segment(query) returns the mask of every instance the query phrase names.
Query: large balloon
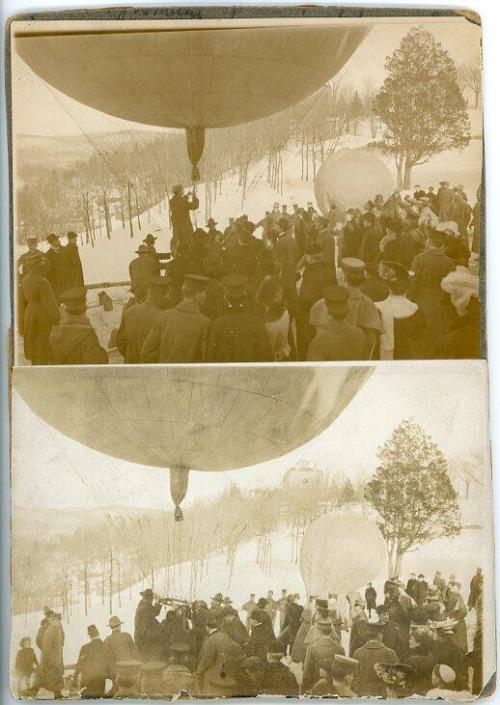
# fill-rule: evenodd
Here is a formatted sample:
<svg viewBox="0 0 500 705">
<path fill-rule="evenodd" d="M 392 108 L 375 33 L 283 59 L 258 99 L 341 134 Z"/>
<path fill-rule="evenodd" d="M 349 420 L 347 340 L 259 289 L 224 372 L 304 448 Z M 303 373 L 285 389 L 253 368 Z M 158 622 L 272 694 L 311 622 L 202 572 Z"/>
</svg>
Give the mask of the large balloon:
<svg viewBox="0 0 500 705">
<path fill-rule="evenodd" d="M 178 506 L 187 490 L 187 470 L 222 471 L 244 467 L 276 458 L 304 444 L 328 427 L 347 406 L 373 372 L 368 367 L 244 366 L 225 367 L 208 365 L 179 367 L 39 367 L 15 368 L 13 378 L 14 388 L 38 416 L 62 433 L 102 453 L 136 463 L 174 469 L 171 480 L 172 495 Z"/>
<path fill-rule="evenodd" d="M 354 23 L 325 26 L 285 26 L 207 29 L 201 27 L 193 30 L 166 28 L 143 31 L 127 27 L 126 31 L 80 31 L 76 29 L 65 32 L 55 27 L 49 32 L 34 34 L 33 26 L 15 33 L 15 50 L 40 77 L 73 99 L 110 115 L 144 124 L 187 128 L 189 155 L 195 168 L 203 150 L 204 128 L 229 127 L 265 117 L 288 107 L 312 94 L 340 70 L 366 36 L 370 28 Z"/>
<path fill-rule="evenodd" d="M 387 560 L 385 542 L 376 524 L 357 514 L 341 514 L 329 513 L 321 516 L 308 527 L 302 542 L 300 553 L 300 570 L 308 594 L 325 597 L 331 592 L 343 595 L 359 590 L 380 574 Z"/>
<path fill-rule="evenodd" d="M 315 195 L 317 204 L 323 214 L 327 213 L 332 203 L 336 205 L 341 217 L 348 208 L 355 207 L 362 208 L 367 201 L 379 193 L 385 198 L 395 189 L 395 182 L 390 170 L 374 148 L 365 147 L 356 149 L 350 149 L 344 148 L 337 151 L 323 163 L 316 177 L 315 184 Z"/>
</svg>

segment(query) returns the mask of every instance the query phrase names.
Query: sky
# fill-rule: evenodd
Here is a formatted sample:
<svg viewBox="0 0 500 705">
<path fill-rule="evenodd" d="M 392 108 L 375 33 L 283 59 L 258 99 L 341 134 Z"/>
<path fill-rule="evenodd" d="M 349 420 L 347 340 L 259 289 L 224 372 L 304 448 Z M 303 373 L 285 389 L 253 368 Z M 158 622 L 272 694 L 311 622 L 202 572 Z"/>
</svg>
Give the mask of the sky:
<svg viewBox="0 0 500 705">
<path fill-rule="evenodd" d="M 137 124 L 118 119 L 82 105 L 59 92 L 37 76 L 15 53 L 14 41 L 12 86 L 13 94 L 13 123 L 15 133 L 43 136 L 66 135 L 75 135 L 85 132 L 115 131 L 141 127 Z M 375 22 L 370 33 L 340 73 L 343 83 L 349 83 L 361 90 L 364 78 L 371 78 L 376 85 L 382 83 L 385 75 L 384 63 L 386 58 L 398 47 L 402 38 L 412 26 L 421 24 L 441 42 L 456 62 L 465 63 L 480 56 L 480 28 L 461 18 L 433 18 L 432 22 L 410 21 L 404 17 L 394 22 Z M 143 129 L 162 129 L 143 126 Z"/>
<path fill-rule="evenodd" d="M 365 385 L 346 409 L 328 429 L 301 448 L 279 459 L 241 470 L 214 473 L 192 471 L 185 505 L 220 493 L 233 482 L 245 490 L 278 485 L 287 469 L 302 461 L 309 461 L 327 471 L 342 473 L 352 479 L 369 476 L 377 466 L 376 452 L 402 419 L 414 419 L 436 441 L 448 459 L 479 453 L 485 460 L 485 472 L 488 472 L 487 373 L 483 361 L 461 362 L 447 361 L 442 363 L 405 363 L 377 366 Z M 13 396 L 12 468 L 13 506 L 42 509 L 123 505 L 152 508 L 171 508 L 168 473 L 160 469 L 137 465 L 105 456 L 64 436 L 37 417 L 14 391 Z"/>
</svg>

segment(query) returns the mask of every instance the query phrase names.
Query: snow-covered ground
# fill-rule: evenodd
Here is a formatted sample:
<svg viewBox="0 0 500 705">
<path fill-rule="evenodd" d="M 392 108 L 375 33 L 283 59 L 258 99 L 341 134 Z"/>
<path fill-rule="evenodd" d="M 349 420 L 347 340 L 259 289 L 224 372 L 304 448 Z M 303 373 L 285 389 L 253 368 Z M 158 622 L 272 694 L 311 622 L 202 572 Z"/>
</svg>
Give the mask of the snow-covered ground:
<svg viewBox="0 0 500 705">
<path fill-rule="evenodd" d="M 220 229 L 227 227 L 229 217 L 237 217 L 245 212 L 254 223 L 262 219 L 266 210 L 271 210 L 274 203 L 286 204 L 290 213 L 295 202 L 305 207 L 309 201 L 316 205 L 311 167 L 309 181 L 301 181 L 301 149 L 291 141 L 283 154 L 283 196 L 273 190 L 267 181 L 267 158 L 255 163 L 249 169 L 245 199 L 236 173 L 227 175 L 215 200 L 212 204 L 210 214 L 217 222 Z M 165 199 L 140 216 L 142 230 L 138 229 L 137 218 L 133 220 L 134 237 L 131 238 L 127 220 L 124 228 L 119 220 L 113 217 L 111 239 L 107 238 L 103 228 L 101 234 L 97 236 L 94 247 L 80 239 L 79 247 L 87 285 L 128 280 L 128 263 L 136 256 L 135 251 L 147 233 L 152 232 L 158 239 L 156 244 L 158 251 L 169 251 L 171 234 L 169 227 L 167 203 Z M 451 151 L 439 154 L 424 164 L 414 168 L 412 182 L 425 187 L 436 184 L 446 178 L 453 184 L 463 184 L 471 203 L 475 203 L 475 193 L 480 183 L 482 159 L 482 143 L 480 139 L 473 139 L 463 152 Z M 89 317 L 96 329 L 102 345 L 107 349 L 112 330 L 119 326 L 122 308 L 130 295 L 128 287 L 114 287 L 106 289 L 114 304 L 113 311 L 107 312 L 98 304 L 98 288 L 88 291 Z M 359 135 L 345 135 L 336 149 L 362 147 L 372 141 L 365 125 Z M 198 190 L 200 205 L 193 217 L 194 223 L 205 228 L 208 211 L 205 201 L 205 186 L 201 184 Z M 476 111 L 471 111 L 472 135 L 481 134 L 480 114 Z M 22 351 L 22 340 L 17 336 L 15 348 L 17 364 L 26 364 Z M 118 363 L 123 360 L 116 350 L 110 350 L 110 362 Z M 394 174 L 394 185 L 396 180 L 393 160 L 389 157 L 382 157 Z M 15 243 L 14 254 L 16 258 L 23 252 L 24 248 Z"/>
<path fill-rule="evenodd" d="M 284 529 L 272 536 L 272 555 L 265 572 L 257 564 L 257 538 L 238 545 L 233 566 L 228 563 L 224 551 L 216 551 L 208 557 L 202 574 L 197 581 L 196 597 L 209 601 L 218 591 L 230 596 L 243 619 L 246 615 L 240 610 L 252 591 L 258 596 L 265 596 L 270 589 L 279 597 L 282 589 L 298 593 L 303 601 L 306 597 L 306 589 L 300 573 L 299 565 L 291 560 L 291 536 Z M 403 579 L 411 572 L 423 572 L 431 583 L 436 570 L 441 570 L 446 579 L 452 574 L 463 580 L 463 595 L 467 599 L 469 582 L 479 564 L 485 572 L 486 586 L 491 577 L 488 562 L 490 553 L 481 528 L 464 530 L 457 538 L 436 540 L 407 555 L 403 565 Z M 107 624 L 110 614 L 108 598 L 103 606 L 98 595 L 93 595 L 89 612 L 86 617 L 82 605 L 74 605 L 69 623 L 64 623 L 65 635 L 64 659 L 66 663 L 75 663 L 80 646 L 86 641 L 86 629 L 89 624 L 96 624 L 104 638 L 109 632 Z M 151 580 L 147 579 L 113 596 L 113 614 L 117 614 L 125 623 L 123 630 L 133 632 L 134 615 L 140 590 L 151 585 Z M 170 594 L 176 597 L 190 599 L 192 568 L 191 563 L 183 563 L 169 569 L 168 582 Z M 40 613 L 31 613 L 23 615 L 14 615 L 12 621 L 12 652 L 17 651 L 19 640 L 24 636 L 35 637 L 41 617 Z M 167 572 L 159 570 L 155 577 L 155 591 L 167 595 Z M 384 570 L 373 576 L 373 583 L 379 595 L 383 595 L 383 585 L 388 573 Z M 472 612 L 470 618 L 471 625 L 475 616 Z M 49 605 L 56 610 L 60 605 Z M 365 586 L 353 586 L 354 590 Z"/>
</svg>

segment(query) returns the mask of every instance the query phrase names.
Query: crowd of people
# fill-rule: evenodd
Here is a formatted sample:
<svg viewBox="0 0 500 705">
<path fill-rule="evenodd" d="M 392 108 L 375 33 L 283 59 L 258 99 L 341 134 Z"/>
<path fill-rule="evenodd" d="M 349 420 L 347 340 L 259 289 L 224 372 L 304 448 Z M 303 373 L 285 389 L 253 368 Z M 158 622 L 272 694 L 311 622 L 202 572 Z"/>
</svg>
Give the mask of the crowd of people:
<svg viewBox="0 0 500 705">
<path fill-rule="evenodd" d="M 47 607 L 35 641 L 41 653 L 39 661 L 28 637 L 22 639 L 15 663 L 17 693 L 35 695 L 43 688 L 59 699 L 67 695 L 84 698 L 153 696 L 170 698 L 181 694 L 200 697 L 227 697 L 265 695 L 350 697 L 365 696 L 405 697 L 411 695 L 467 701 L 482 690 L 482 610 L 483 576 L 479 567 L 470 583 L 467 604 L 461 594 L 461 582 L 453 575 L 447 580 L 437 571 L 431 583 L 422 575 L 411 574 L 406 584 L 396 576 L 386 580 L 381 600 L 371 582 L 362 595 L 358 592 L 345 596 L 309 596 L 304 606 L 299 596 L 284 589 L 276 598 L 272 591 L 257 600 L 255 593 L 237 610 L 230 598 L 218 592 L 209 603 L 199 599 L 191 603 L 159 596 L 150 588 L 143 590 L 136 609 L 133 635 L 126 630 L 120 617 L 111 616 L 105 629 L 110 632 L 102 639 L 96 624 L 87 627 L 88 640 L 82 647 L 71 675 L 64 681 L 64 633 L 60 615 Z M 465 618 L 469 610 L 475 610 L 475 634 L 468 636 Z"/>
<path fill-rule="evenodd" d="M 462 187 L 442 181 L 438 189 L 417 186 L 412 196 L 396 192 L 386 199 L 377 194 L 363 206 L 341 214 L 333 203 L 327 216 L 319 215 L 311 203 L 304 208 L 295 203 L 292 212 L 277 203 L 255 224 L 244 215 L 231 219 L 222 231 L 211 217 L 204 228 L 193 226 L 191 214 L 200 205 L 195 194 L 175 185 L 170 203 L 172 236 L 170 252 L 158 252 L 152 233 L 139 245 L 129 265 L 131 297 L 124 307 L 115 343 L 125 363 L 263 362 L 268 361 L 446 358 L 476 358 L 480 356 L 480 322 L 479 277 L 475 271 L 480 245 L 480 195 L 472 208 Z M 86 292 L 74 233 L 68 233 L 68 245 L 61 247 L 57 235 L 48 236 L 49 250 L 41 253 L 35 239 L 28 240 L 28 251 L 18 259 L 20 330 L 24 335 L 24 354 L 32 364 L 100 364 L 108 362 L 108 351 L 101 345 L 86 313 Z"/>
</svg>

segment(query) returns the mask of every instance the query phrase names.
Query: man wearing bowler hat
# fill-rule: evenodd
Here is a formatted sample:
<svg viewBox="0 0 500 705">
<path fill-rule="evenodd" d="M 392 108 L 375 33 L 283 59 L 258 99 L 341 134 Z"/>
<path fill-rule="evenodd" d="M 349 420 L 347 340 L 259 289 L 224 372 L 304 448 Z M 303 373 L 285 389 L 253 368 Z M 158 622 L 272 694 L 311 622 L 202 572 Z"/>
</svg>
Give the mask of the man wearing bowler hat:
<svg viewBox="0 0 500 705">
<path fill-rule="evenodd" d="M 87 630 L 90 641 L 81 647 L 77 664 L 74 672 L 73 679 L 76 684 L 80 675 L 82 690 L 81 695 L 82 699 L 90 699 L 103 697 L 105 692 L 105 680 L 109 673 L 107 650 L 104 643 L 100 637 L 97 627 L 94 625 L 90 625 Z"/>
<path fill-rule="evenodd" d="M 174 308 L 163 311 L 156 319 L 150 331 L 143 344 L 141 357 L 143 362 L 156 363 L 198 363 L 204 360 L 208 332 L 210 321 L 201 311 L 205 296 L 205 289 L 210 279 L 202 275 L 186 274 L 183 281 L 182 290 L 182 301 Z"/>
<path fill-rule="evenodd" d="M 248 279 L 243 274 L 227 274 L 223 279 L 224 295 L 227 306 L 226 312 L 211 323 L 208 337 L 206 358 L 207 362 L 264 362 L 273 360 L 271 348 L 265 325 L 261 317 L 252 311 L 248 303 L 247 296 Z"/>
<path fill-rule="evenodd" d="M 441 181 L 436 197 L 437 214 L 441 222 L 444 222 L 452 219 L 452 209 L 454 197 L 453 191 L 449 187 L 449 181 Z"/>
<path fill-rule="evenodd" d="M 146 662 L 154 656 L 158 648 L 158 642 L 160 635 L 160 624 L 157 618 L 161 611 L 162 607 L 161 603 L 155 600 L 155 595 L 151 587 L 140 592 L 141 599 L 136 609 L 135 618 L 134 640 L 137 646 L 142 660 Z"/>
<path fill-rule="evenodd" d="M 359 327 L 347 322 L 349 311 L 349 292 L 346 288 L 338 286 L 331 286 L 324 289 L 323 296 L 330 319 L 325 330 L 317 335 L 310 344 L 307 356 L 307 360 L 314 361 L 362 360 L 367 358 L 367 344 L 365 336 Z"/>
</svg>

